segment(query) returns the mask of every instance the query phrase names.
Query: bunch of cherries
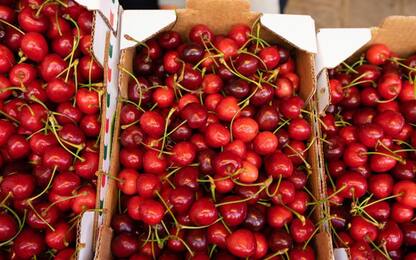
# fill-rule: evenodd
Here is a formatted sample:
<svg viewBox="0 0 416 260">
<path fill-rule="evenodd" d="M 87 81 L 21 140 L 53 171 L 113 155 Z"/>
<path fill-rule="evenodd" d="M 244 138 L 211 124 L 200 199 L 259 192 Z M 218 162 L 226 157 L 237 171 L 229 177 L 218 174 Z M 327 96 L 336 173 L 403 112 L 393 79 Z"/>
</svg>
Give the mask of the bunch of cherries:
<svg viewBox="0 0 416 260">
<path fill-rule="evenodd" d="M 0 259 L 70 259 L 76 252 L 76 232 L 78 220 L 84 211 L 95 208 L 96 200 L 96 173 L 99 161 L 100 107 L 100 97 L 103 91 L 102 85 L 103 71 L 92 55 L 91 48 L 92 13 L 71 0 L 19 0 L 0 0 L 0 215 Z"/>
<path fill-rule="evenodd" d="M 416 56 L 400 59 L 383 44 L 374 44 L 353 64 L 345 63 L 330 71 L 330 80 L 331 102 L 326 115 L 322 117 L 321 121 L 325 135 L 323 140 L 326 165 L 328 198 L 330 205 L 330 221 L 333 234 L 333 240 L 336 246 L 349 248 L 352 259 L 416 259 L 416 220 L 415 216 L 416 202 L 416 133 L 415 129 L 416 117 Z"/>
<path fill-rule="evenodd" d="M 121 133 L 119 139 L 121 146 L 119 157 L 121 169 L 116 177 L 119 190 L 118 212 L 112 218 L 113 239 L 111 247 L 113 256 L 118 259 L 298 259 L 315 259 L 315 254 L 311 241 L 318 228 L 311 219 L 313 196 L 306 186 L 311 167 L 307 160 L 308 149 L 314 144 L 309 118 L 312 114 L 304 108 L 304 100 L 298 96 L 300 81 L 295 68 L 295 60 L 284 46 L 269 43 L 260 37 L 260 24 L 249 26 L 242 24 L 232 26 L 227 35 L 216 35 L 205 25 L 199 24 L 190 28 L 188 43 L 175 31 L 165 31 L 145 42 L 139 42 L 133 61 L 133 71 L 119 68 L 131 78 L 120 116 Z"/>
</svg>

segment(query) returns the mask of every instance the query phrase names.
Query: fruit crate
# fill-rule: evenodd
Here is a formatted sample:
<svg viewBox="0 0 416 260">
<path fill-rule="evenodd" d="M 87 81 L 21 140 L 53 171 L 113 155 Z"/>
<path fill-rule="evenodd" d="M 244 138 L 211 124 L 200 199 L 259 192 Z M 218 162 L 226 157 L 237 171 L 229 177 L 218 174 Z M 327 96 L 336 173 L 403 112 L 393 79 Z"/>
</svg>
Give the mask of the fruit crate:
<svg viewBox="0 0 416 260">
<path fill-rule="evenodd" d="M 243 0 L 233 1 L 221 1 L 217 0 L 203 1 L 188 0 L 187 9 L 180 9 L 175 11 L 159 10 L 148 11 L 144 10 L 129 10 L 121 13 L 120 65 L 123 69 L 119 74 L 119 101 L 117 108 L 112 149 L 109 184 L 108 193 L 104 200 L 105 211 L 103 224 L 100 228 L 97 245 L 95 259 L 107 259 L 111 257 L 111 244 L 113 233 L 111 226 L 111 221 L 117 206 L 118 198 L 117 176 L 120 169 L 119 153 L 120 149 L 120 115 L 123 102 L 128 96 L 128 89 L 130 77 L 125 71 L 132 71 L 133 65 L 133 58 L 136 52 L 136 45 L 165 30 L 170 29 L 177 31 L 186 39 L 189 31 L 194 24 L 205 24 L 212 29 L 215 34 L 226 33 L 232 25 L 240 23 L 252 25 L 255 21 L 260 20 L 262 34 L 266 40 L 283 45 L 295 53 L 297 71 L 300 77 L 300 89 L 299 94 L 306 102 L 306 109 L 313 115 L 317 115 L 317 101 L 314 96 L 316 87 L 315 63 L 316 45 L 314 22 L 309 16 L 264 14 L 250 12 L 248 2 Z M 319 174 L 322 163 L 318 153 L 317 142 L 313 141 L 307 155 L 307 159 L 311 166 L 311 175 L 309 179 L 309 186 L 316 198 L 322 198 L 322 179 Z M 315 241 L 314 245 L 319 259 L 332 259 L 332 244 L 324 222 L 315 236 Z M 320 135 L 316 116 L 311 116 L 312 138 Z M 316 222 L 324 218 L 323 206 L 319 204 L 316 208 L 313 215 Z M 146 25 L 139 28 L 134 26 L 142 21 Z"/>
<path fill-rule="evenodd" d="M 35 79 L 41 88 L 45 89 L 43 94 L 35 88 L 35 92 L 28 94 L 25 101 L 23 95 L 18 96 L 11 92 L 16 90 L 16 94 L 19 91 L 27 92 L 26 86 L 21 82 L 21 88 L 13 88 L 5 98 L 10 97 L 21 102 L 27 102 L 26 106 L 33 113 L 29 106 L 36 105 L 42 105 L 48 112 L 48 120 L 42 121 L 41 127 L 45 125 L 51 129 L 55 129 L 54 133 L 60 143 L 61 150 L 65 148 L 61 154 L 68 154 L 71 158 L 70 163 L 65 169 L 79 173 L 85 170 L 83 177 L 88 180 L 88 184 L 95 187 L 86 195 L 94 194 L 94 199 L 90 196 L 88 206 L 92 210 L 85 210 L 79 206 L 79 216 L 74 217 L 73 222 L 70 223 L 70 229 L 73 229 L 75 249 L 68 248 L 66 255 L 73 249 L 71 259 L 91 259 L 93 255 L 94 237 L 97 235 L 95 231 L 99 222 L 101 214 L 97 214 L 97 212 L 102 212 L 103 193 L 106 192 L 99 187 L 105 182 L 94 177 L 95 171 L 98 164 L 98 173 L 108 172 L 109 168 L 111 143 L 112 139 L 112 125 L 115 114 L 115 107 L 117 100 L 117 66 L 119 59 L 119 47 L 118 49 L 119 40 L 116 33 L 118 29 L 118 20 L 117 20 L 119 9 L 118 2 L 114 1 L 84 1 L 86 0 L 72 1 L 23 1 L 19 2 L 6 0 L 1 2 L 1 6 L 3 14 L 1 18 L 1 29 L 3 33 L 2 40 L 2 48 L 7 50 L 3 45 L 7 45 L 13 52 L 11 55 L 17 56 L 18 50 L 20 59 L 19 65 L 30 69 L 35 63 L 39 71 L 39 77 L 36 77 L 38 71 L 33 69 Z M 66 151 L 74 150 L 72 146 L 64 145 L 58 136 L 56 131 L 60 131 L 63 127 L 62 126 L 56 127 L 54 126 L 67 124 L 73 127 L 71 120 L 74 119 L 67 115 L 68 111 L 57 113 L 54 114 L 49 112 L 57 109 L 58 105 L 65 102 L 71 104 L 69 110 L 73 111 L 77 109 L 76 116 L 82 123 L 81 116 L 92 115 L 87 119 L 92 120 L 93 129 L 87 127 L 91 126 L 85 126 L 83 136 L 84 140 L 78 147 L 82 144 L 83 154 L 85 149 L 85 136 L 95 137 L 96 134 L 100 136 L 100 143 L 92 143 L 88 139 L 88 145 L 90 145 L 94 151 L 94 157 L 90 156 L 86 161 L 87 166 L 80 164 L 76 165 L 79 161 L 74 159 L 73 164 L 71 155 Z M 83 88 L 84 93 L 88 93 L 83 97 L 91 97 L 90 103 L 83 107 L 82 114 L 80 108 L 72 109 L 75 105 L 75 101 L 72 105 L 72 99 L 78 99 L 76 87 L 73 92 L 69 97 L 62 97 L 51 90 L 49 94 L 48 84 L 42 84 L 46 82 L 51 83 L 58 75 L 62 75 L 67 69 L 68 73 L 65 82 L 70 78 L 72 82 L 72 74 L 69 73 L 75 64 L 85 64 L 86 57 L 89 59 L 90 67 L 89 77 L 91 82 L 85 82 L 85 70 L 78 71 L 84 79 L 78 78 L 76 81 L 90 87 L 93 86 L 94 91 Z M 52 192 L 49 186 L 53 185 L 52 181 L 56 180 L 55 170 L 48 169 L 52 163 L 35 172 L 34 167 L 24 168 L 24 173 L 33 171 L 37 181 L 36 189 L 47 187 L 38 195 L 31 197 L 30 201 L 37 201 L 46 191 L 49 196 Z M 47 201 L 51 204 L 49 210 L 54 206 L 65 204 L 63 211 L 71 209 L 71 204 L 65 203 L 68 199 L 75 200 L 71 196 L 79 192 L 74 188 L 70 194 L 55 194 L 56 196 Z M 47 141 L 42 145 L 36 144 L 30 145 L 32 154 L 29 160 L 36 159 L 36 162 L 42 162 L 42 158 L 44 151 L 49 142 L 58 144 L 55 139 Z M 19 48 L 20 42 L 18 42 L 21 35 L 27 36 L 28 43 L 22 53 Z M 18 134 L 26 134 L 31 137 L 40 133 L 38 129 L 34 130 L 34 129 L 23 131 L 19 130 Z M 39 231 L 39 233 L 46 233 L 50 230 L 55 231 L 47 221 L 42 219 L 42 225 L 48 225 L 50 229 L 48 227 L 44 229 L 40 226 L 36 227 L 44 231 Z M 4 198 L 2 197 L 2 209 L 10 210 L 5 203 L 9 203 L 10 193 Z M 5 167 L 2 159 L 1 171 L 10 172 L 8 168 L 13 167 L 13 161 Z M 13 119 L 13 116 L 8 115 L 2 110 L 2 122 L 6 122 L 3 118 L 9 119 Z M 35 227 L 33 223 L 36 219 L 28 225 L 27 217 L 23 228 L 28 228 Z M 2 250 L 1 255 L 8 250 L 8 245 L 2 242 Z M 30 39 L 35 49 L 40 44 L 41 48 L 31 52 Z M 49 26 L 49 19 L 52 14 L 54 16 L 59 13 L 50 24 L 54 26 Z M 34 213 L 40 218 L 35 209 L 39 204 L 33 204 L 36 206 L 31 206 Z M 36 240 L 35 245 L 30 245 L 35 249 L 27 251 L 26 254 L 36 251 Z M 6 69 L 1 76 L 6 80 L 8 70 Z M 63 247 L 57 244 L 62 242 L 58 236 L 55 247 Z M 70 65 L 63 71 L 66 61 L 69 61 Z M 77 21 L 80 14 L 84 14 L 81 22 Z M 58 169 L 59 174 L 64 173 L 64 167 Z M 47 252 L 52 254 L 56 254 L 58 249 Z M 85 36 L 86 41 L 81 44 L 81 37 Z M 72 43 L 72 38 L 71 29 L 74 34 L 74 43 Z M 52 177 L 48 182 L 48 170 Z M 0 182 L 3 182 L 6 176 L 1 176 Z M 9 186 L 8 189 L 15 189 L 16 185 Z M 94 96 L 97 106 L 93 108 Z M 43 182 L 42 178 L 46 179 L 46 184 L 38 184 Z M 66 86 L 59 85 L 58 81 L 57 86 L 65 89 Z M 65 33 L 71 37 L 60 37 Z M 2 100 L 2 104 L 6 104 L 9 100 Z M 14 57 L 12 57 L 13 62 L 9 61 L 10 65 L 14 64 Z M 75 45 L 79 48 L 75 55 Z M 37 142 L 44 141 L 41 136 Z M 36 99 L 33 96 L 37 98 L 36 94 L 40 94 L 40 98 Z M 81 182 L 79 175 L 78 180 L 79 187 Z M 93 79 L 92 73 L 98 74 Z M 63 121 L 56 119 L 59 115 Z M 76 128 L 79 131 L 78 126 L 83 126 L 81 122 Z M 58 223 L 59 219 L 56 219 L 53 224 Z M 78 26 L 82 21 L 82 29 Z M 47 131 L 49 137 L 52 131 Z M 87 135 L 84 132 L 91 130 Z M 78 156 L 72 151 L 74 157 Z M 80 105 L 82 100 L 77 100 Z M 31 40 L 29 34 L 34 37 Z M 97 198 L 97 202 L 95 206 L 95 198 Z M 46 43 L 45 39 L 51 40 Z M 71 49 L 67 50 L 69 44 Z M 77 197 L 81 196 L 80 191 Z M 74 62 L 79 58 L 79 62 Z M 76 72 L 73 77 L 77 77 Z M 98 108 L 101 104 L 100 112 Z M 17 167 L 19 163 L 14 163 Z M 43 254 L 39 257 L 43 259 Z M 90 91 L 94 94 L 89 95 Z M 64 157 L 63 161 L 69 156 Z M 86 12 L 87 9 L 92 12 Z M 44 71 L 42 74 L 42 65 Z M 68 106 L 62 109 L 68 109 Z M 24 215 L 21 211 L 18 213 Z M 65 117 L 69 118 L 64 121 Z M 28 141 L 33 139 L 27 138 Z M 70 214 L 66 213 L 58 213 L 61 214 Z M 19 160 L 20 158 L 12 158 Z M 97 194 L 101 194 L 101 200 L 99 195 Z M 56 26 L 57 22 L 60 25 Z M 17 26 L 24 30 L 22 31 Z M 53 72 L 58 70 L 58 73 Z M 58 163 L 55 163 L 56 168 Z M 96 187 L 97 190 L 93 192 Z M 57 209 L 57 212 L 61 211 Z M 37 175 L 44 174 L 41 176 Z"/>
<path fill-rule="evenodd" d="M 330 77 L 331 70 L 342 64 L 353 64 L 360 61 L 360 57 L 365 57 L 367 51 L 373 44 L 383 44 L 392 52 L 386 56 L 393 57 L 408 58 L 416 52 L 416 35 L 413 33 L 416 27 L 416 17 L 392 16 L 386 18 L 379 27 L 369 28 L 335 28 L 321 29 L 317 34 L 318 49 L 317 62 L 317 69 L 318 73 L 317 82 L 317 87 L 318 111 L 321 116 L 331 115 L 332 103 L 330 78 L 334 80 L 334 76 Z M 414 86 L 408 85 L 408 95 L 398 94 L 387 102 L 379 102 L 386 104 L 386 109 L 391 103 L 390 101 L 409 102 L 405 100 L 411 100 Z M 335 259 L 351 259 L 351 251 L 346 247 L 334 248 L 334 253 Z M 322 199 L 328 197 L 327 189 L 330 185 L 324 179 L 328 179 L 325 167 L 322 167 L 321 175 L 323 179 L 322 185 L 324 193 Z M 397 60 L 404 65 L 396 65 L 403 68 L 396 70 L 399 71 L 407 70 L 406 65 L 413 66 L 408 64 L 406 60 Z M 321 158 L 324 158 L 324 146 L 326 141 L 322 140 L 319 146 Z M 392 93 L 383 94 L 376 91 L 376 97 L 383 100 Z M 403 91 L 405 80 L 413 81 L 406 78 L 402 73 L 403 81 L 401 88 Z M 411 120 L 410 114 L 403 114 L 406 121 Z M 330 208 L 328 207 L 325 214 L 330 216 Z M 361 86 L 357 82 L 359 90 L 369 86 Z M 340 92 L 335 87 L 334 84 L 332 91 Z M 334 233 L 328 226 L 328 232 Z M 396 104 L 401 107 L 404 103 Z M 325 158 L 325 162 L 331 161 Z M 382 67 L 387 70 L 389 67 Z M 372 171 L 370 167 L 370 173 L 374 173 Z M 377 240 L 373 243 L 381 242 Z M 393 66 L 396 62 L 392 61 Z M 351 69 L 357 69 L 356 66 Z M 364 64 L 368 64 L 367 60 Z M 383 64 L 380 66 L 388 66 Z M 370 181 L 368 185 L 370 188 Z"/>
</svg>

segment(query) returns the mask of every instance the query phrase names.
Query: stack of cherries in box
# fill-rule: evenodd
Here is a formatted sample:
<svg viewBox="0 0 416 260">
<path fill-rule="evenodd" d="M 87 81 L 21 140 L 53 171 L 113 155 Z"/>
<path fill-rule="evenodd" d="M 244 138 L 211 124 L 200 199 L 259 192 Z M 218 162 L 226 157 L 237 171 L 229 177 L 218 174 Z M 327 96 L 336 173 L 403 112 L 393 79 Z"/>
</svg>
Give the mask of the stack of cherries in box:
<svg viewBox="0 0 416 260">
<path fill-rule="evenodd" d="M 76 237 L 78 220 L 85 210 L 95 208 L 96 198 L 96 173 L 99 160 L 98 141 L 101 127 L 100 118 L 100 95 L 103 91 L 102 86 L 103 71 L 90 52 L 91 47 L 92 13 L 71 0 L 60 1 L 28 0 L 0 0 L 0 180 L 0 259 L 70 259 L 76 252 Z"/>
<path fill-rule="evenodd" d="M 189 31 L 189 42 L 184 42 L 180 34 L 174 31 L 166 31 L 145 42 L 140 42 L 133 63 L 133 72 L 121 66 L 120 70 L 131 79 L 120 115 L 120 158 L 121 169 L 116 178 L 119 190 L 118 213 L 113 216 L 112 225 L 114 232 L 112 243 L 112 255 L 119 259 L 270 259 L 315 259 L 315 253 L 311 241 L 317 229 L 311 218 L 313 196 L 306 186 L 311 167 L 306 159 L 309 148 L 313 145 L 312 130 L 308 119 L 312 114 L 304 109 L 304 101 L 298 96 L 300 81 L 295 68 L 295 61 L 286 48 L 267 42 L 261 38 L 259 24 L 254 24 L 253 28 L 240 24 L 233 26 L 226 35 L 215 35 L 207 26 L 198 24 Z"/>
<path fill-rule="evenodd" d="M 334 242 L 337 247 L 348 247 L 353 259 L 416 259 L 416 220 L 415 216 L 416 202 L 416 133 L 415 129 L 416 117 L 416 55 L 405 58 L 398 58 L 384 44 L 371 45 L 359 60 L 352 64 L 345 63 L 330 71 L 331 104 L 326 115 L 321 118 L 325 136 L 323 140 L 326 162 L 328 199 L 330 203 L 330 216 Z"/>
</svg>

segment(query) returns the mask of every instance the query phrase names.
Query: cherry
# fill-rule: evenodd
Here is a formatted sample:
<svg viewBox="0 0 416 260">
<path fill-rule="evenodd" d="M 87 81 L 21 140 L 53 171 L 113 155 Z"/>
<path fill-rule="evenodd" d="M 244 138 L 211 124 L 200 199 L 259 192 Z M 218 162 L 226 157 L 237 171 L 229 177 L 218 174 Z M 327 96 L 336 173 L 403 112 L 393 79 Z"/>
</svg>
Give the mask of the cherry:
<svg viewBox="0 0 416 260">
<path fill-rule="evenodd" d="M 226 247 L 226 240 L 229 234 L 227 230 L 224 225 L 220 222 L 214 224 L 209 226 L 207 229 L 207 239 L 208 243 L 213 244 L 214 244 L 220 248 L 225 249 Z"/>
<path fill-rule="evenodd" d="M 407 223 L 402 226 L 404 240 L 404 244 L 408 246 L 415 246 L 416 244 L 416 225 L 412 223 Z"/>
<path fill-rule="evenodd" d="M 80 186 L 81 182 L 79 176 L 72 172 L 63 172 L 57 175 L 56 175 L 52 183 L 51 190 L 56 193 L 63 196 L 68 196 L 70 195 Z"/>
<path fill-rule="evenodd" d="M 193 229 L 195 230 L 190 230 L 186 235 L 185 241 L 188 243 L 191 249 L 191 250 L 198 251 L 202 251 L 202 252 L 207 250 L 208 246 L 206 235 L 206 233 L 204 230 L 198 229 Z"/>
<path fill-rule="evenodd" d="M 365 211 L 372 217 L 377 220 L 382 221 L 387 221 L 390 215 L 390 205 L 385 201 L 381 201 L 379 202 L 371 202 L 375 204 L 368 205 L 365 207 Z"/>
<path fill-rule="evenodd" d="M 377 90 L 380 96 L 385 99 L 391 99 L 397 97 L 401 91 L 402 85 L 401 79 L 400 78 L 398 74 L 394 73 L 390 73 L 383 75 L 379 80 Z"/>
<path fill-rule="evenodd" d="M 79 67 L 78 67 L 80 74 L 82 78 L 86 79 L 86 82 L 98 82 L 102 80 L 103 76 L 103 69 L 98 63 L 93 56 L 83 56 L 79 61 Z"/>
<path fill-rule="evenodd" d="M 342 175 L 337 181 L 337 190 L 343 190 L 339 192 L 339 195 L 345 198 L 358 198 L 362 197 L 365 193 L 367 189 L 368 186 L 366 178 L 359 174 L 360 173 L 352 172 L 347 172 Z"/>
<path fill-rule="evenodd" d="M 18 225 L 16 221 L 11 215 L 6 213 L 7 212 L 1 212 L 0 215 L 0 241 L 2 242 L 7 241 L 13 237 L 14 237 L 18 230 Z"/>
<path fill-rule="evenodd" d="M 389 51 L 388 47 L 383 44 L 374 44 L 367 50 L 366 55 L 367 60 L 372 64 L 376 65 L 380 65 L 386 62 L 387 59 L 390 58 L 391 54 L 390 49 Z"/>
<path fill-rule="evenodd" d="M 80 110 L 70 102 L 64 102 L 57 105 L 56 112 L 60 113 L 56 117 L 58 123 L 63 124 L 78 122 L 81 120 L 82 114 Z"/>
<path fill-rule="evenodd" d="M 254 94 L 250 100 L 250 103 L 255 106 L 262 106 L 270 102 L 273 98 L 273 87 L 266 83 L 264 84 L 263 84 L 261 88 L 253 87 Z"/>
<path fill-rule="evenodd" d="M 310 126 L 308 122 L 304 119 L 300 118 L 296 118 L 291 121 L 288 129 L 289 137 L 295 140 L 302 141 L 307 140 L 310 136 L 312 131 Z"/>
<path fill-rule="evenodd" d="M 44 80 L 48 82 L 54 79 L 68 67 L 66 61 L 62 59 L 59 55 L 55 54 L 49 54 L 44 57 L 44 58 L 40 64 L 39 69 L 41 75 Z"/>
<path fill-rule="evenodd" d="M 391 212 L 392 219 L 398 223 L 405 223 L 410 222 L 414 215 L 413 209 L 410 207 L 399 203 L 395 203 L 392 207 Z"/>
<path fill-rule="evenodd" d="M 130 233 L 124 232 L 114 237 L 111 244 L 111 250 L 115 257 L 128 257 L 134 254 L 139 248 L 140 247 L 139 242 L 135 237 L 134 235 Z"/>
<path fill-rule="evenodd" d="M 269 156 L 267 158 L 265 162 L 266 173 L 274 178 L 277 178 L 281 176 L 284 177 L 290 177 L 293 173 L 293 164 L 291 160 L 284 154 L 280 151 L 276 151 L 276 152 Z"/>
<path fill-rule="evenodd" d="M 368 240 L 373 241 L 377 238 L 378 232 L 377 227 L 372 224 L 362 217 L 357 216 L 352 218 L 351 223 L 350 236 L 351 234 L 352 238 L 358 241 L 366 241 Z"/>
<path fill-rule="evenodd" d="M 315 255 L 313 250 L 310 246 L 302 247 L 298 246 L 289 251 L 289 255 L 290 259 L 306 259 L 313 260 L 315 259 Z"/>
<path fill-rule="evenodd" d="M 36 15 L 36 11 L 33 9 L 29 7 L 25 7 L 18 15 L 18 22 L 20 26 L 24 31 L 29 32 L 34 32 L 41 33 L 45 32 L 48 28 L 49 23 L 47 17 L 42 14 L 38 15 Z"/>
<path fill-rule="evenodd" d="M 397 223 L 393 221 L 390 221 L 386 223 L 386 224 L 380 232 L 378 236 L 378 240 L 385 245 L 385 248 L 390 251 L 391 250 L 399 250 L 402 245 L 403 241 L 403 234 Z"/>
<path fill-rule="evenodd" d="M 2 193 L 5 194 L 11 193 L 12 196 L 17 199 L 25 199 L 30 197 L 33 193 L 35 189 L 35 180 L 33 176 L 28 174 L 20 173 L 15 173 L 15 174 L 4 176 L 3 180 L 2 180 L 0 185 Z"/>
<path fill-rule="evenodd" d="M 248 83 L 245 81 L 241 79 L 231 79 L 233 80 L 229 80 L 225 85 L 224 89 L 227 95 L 230 95 L 238 99 L 241 99 L 247 97 L 250 91 L 250 87 Z"/>
<path fill-rule="evenodd" d="M 372 175 L 369 180 L 368 182 L 369 186 L 368 184 L 369 191 L 373 194 L 375 198 L 384 198 L 392 194 L 393 189 L 393 185 L 394 181 L 390 174 L 379 174 L 377 175 Z"/>
<path fill-rule="evenodd" d="M 220 53 L 223 54 L 224 59 L 227 60 L 231 58 L 234 58 L 239 53 L 237 53 L 239 46 L 237 42 L 233 39 L 229 38 L 225 38 L 221 39 L 216 42 L 216 46 Z"/>
<path fill-rule="evenodd" d="M 192 102 L 188 104 L 181 110 L 180 114 L 182 119 L 187 121 L 187 123 L 191 128 L 195 129 L 203 127 L 206 124 L 208 116 L 207 111 L 203 106 L 197 103 Z"/>
<path fill-rule="evenodd" d="M 268 211 L 267 216 L 268 223 L 271 227 L 276 228 L 282 228 L 283 226 L 291 221 L 293 217 L 292 213 L 289 210 L 284 207 L 279 205 L 276 205 L 271 207 Z"/>
<path fill-rule="evenodd" d="M 85 179 L 93 179 L 98 169 L 99 161 L 99 156 L 97 152 L 85 151 L 81 154 L 81 155 L 84 160 L 83 162 L 79 160 L 76 161 L 74 165 L 75 170 L 76 174 L 77 174 Z"/>
<path fill-rule="evenodd" d="M 78 109 L 82 112 L 86 114 L 94 114 L 98 113 L 100 108 L 99 101 L 99 96 L 96 90 L 89 90 L 85 88 L 81 88 L 77 90 L 75 98 L 76 98 L 76 102 Z"/>
<path fill-rule="evenodd" d="M 416 183 L 415 183 L 411 181 L 404 180 L 402 181 L 396 182 L 393 187 L 393 194 L 399 196 L 395 198 L 398 202 L 410 207 L 415 208 L 416 208 Z"/>
<path fill-rule="evenodd" d="M 68 101 L 74 96 L 75 92 L 75 86 L 74 82 L 70 81 L 65 81 L 61 79 L 56 79 L 49 82 L 46 88 L 46 93 L 48 97 L 48 99 L 52 101 L 57 103 L 61 103 L 67 101 Z"/>
<path fill-rule="evenodd" d="M 193 203 L 191 207 L 189 213 L 192 221 L 195 225 L 206 226 L 204 225 L 209 225 L 213 223 L 217 220 L 218 216 L 218 213 L 213 202 L 208 198 L 204 197 L 197 200 Z"/>
<path fill-rule="evenodd" d="M 16 62 L 13 54 L 10 49 L 5 46 L 0 44 L 0 73 L 5 73 L 9 72 L 11 68 L 15 65 Z"/>
<path fill-rule="evenodd" d="M 214 123 L 207 126 L 205 133 L 205 137 L 207 144 L 211 147 L 217 148 L 220 147 L 225 146 L 230 140 L 230 133 L 222 124 L 216 123 Z"/>
<path fill-rule="evenodd" d="M 367 150 L 365 146 L 359 143 L 351 143 L 346 147 L 344 152 L 343 159 L 346 165 L 350 167 L 358 167 L 364 165 L 367 161 L 368 157 L 367 154 Z"/>
<path fill-rule="evenodd" d="M 20 233 L 14 241 L 12 249 L 13 253 L 14 251 L 15 256 L 21 259 L 29 259 L 42 253 L 45 247 L 45 243 L 41 233 L 35 232 L 33 229 L 27 228 Z"/>
<path fill-rule="evenodd" d="M 215 173 L 221 176 L 233 175 L 234 174 L 241 168 L 242 160 L 238 155 L 230 151 L 224 151 L 216 155 L 213 161 L 213 166 Z"/>
<path fill-rule="evenodd" d="M 158 42 L 161 47 L 165 49 L 174 49 L 178 47 L 183 42 L 179 33 L 174 31 L 166 31 L 162 33 L 161 33 L 158 38 Z"/>
<path fill-rule="evenodd" d="M 45 238 L 46 244 L 51 248 L 59 250 L 65 249 L 74 239 L 75 238 L 73 230 L 70 229 L 70 225 L 64 222 L 60 222 L 55 225 L 55 230 L 53 231 L 49 229 L 46 231 Z"/>
<path fill-rule="evenodd" d="M 221 201 L 222 206 L 219 207 L 219 211 L 221 214 L 225 223 L 229 226 L 237 226 L 244 222 L 245 219 L 247 214 L 247 206 L 245 202 L 237 202 L 242 199 L 241 198 L 237 196 L 228 196 Z"/>
<path fill-rule="evenodd" d="M 350 246 L 350 250 L 351 258 L 354 259 L 374 259 L 374 255 L 368 243 L 363 241 L 356 241 L 355 243 Z"/>
<path fill-rule="evenodd" d="M 9 138 L 9 139 L 7 143 L 7 151 L 11 159 L 20 159 L 25 157 L 29 154 L 30 150 L 30 146 L 28 141 L 21 135 L 14 135 Z"/>
<path fill-rule="evenodd" d="M 243 141 L 244 142 L 249 142 L 253 140 L 256 136 L 258 132 L 258 125 L 256 121 L 250 118 L 246 117 L 240 117 L 235 120 L 232 126 L 232 133 L 235 138 Z"/>
<path fill-rule="evenodd" d="M 248 40 L 251 31 L 250 27 L 244 24 L 235 24 L 237 25 L 233 25 L 229 31 L 228 36 L 228 37 L 234 40 L 238 47 L 240 47 L 244 45 Z"/>
<path fill-rule="evenodd" d="M 31 65 L 26 63 L 22 63 L 15 65 L 10 71 L 9 75 L 9 79 L 12 84 L 16 86 L 26 85 L 31 83 L 32 82 L 36 79 L 37 73 L 36 69 Z"/>
<path fill-rule="evenodd" d="M 204 43 L 206 43 L 211 42 L 214 36 L 213 33 L 206 25 L 202 24 L 197 24 L 192 27 L 189 33 L 189 37 L 191 41 L 201 45 Z"/>
<path fill-rule="evenodd" d="M 36 62 L 40 62 L 45 58 L 48 53 L 48 45 L 43 35 L 37 32 L 30 32 L 25 34 L 22 38 L 21 43 L 21 48 L 24 54 L 30 59 Z"/>
<path fill-rule="evenodd" d="M 96 188 L 89 185 L 81 187 L 77 192 L 77 196 L 78 195 L 74 200 L 72 206 L 72 210 L 75 214 L 79 214 L 84 211 L 90 209 L 94 208 L 96 203 Z"/>
<path fill-rule="evenodd" d="M 251 231 L 244 229 L 239 229 L 230 234 L 226 239 L 226 245 L 228 250 L 235 256 L 244 258 L 245 257 L 249 257 L 255 254 L 256 252 L 256 239 L 254 235 Z"/>
<path fill-rule="evenodd" d="M 160 174 L 164 172 L 167 166 L 167 160 L 164 156 L 159 154 L 159 152 L 153 150 L 150 150 L 146 151 L 143 157 L 143 167 L 145 171 L 149 173 Z"/>
</svg>

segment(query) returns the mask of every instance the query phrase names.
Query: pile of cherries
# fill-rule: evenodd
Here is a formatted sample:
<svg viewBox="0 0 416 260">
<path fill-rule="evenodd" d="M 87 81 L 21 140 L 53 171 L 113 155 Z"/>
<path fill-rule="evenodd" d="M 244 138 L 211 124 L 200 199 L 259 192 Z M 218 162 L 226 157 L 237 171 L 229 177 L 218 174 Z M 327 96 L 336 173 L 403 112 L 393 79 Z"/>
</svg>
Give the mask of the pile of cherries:
<svg viewBox="0 0 416 260">
<path fill-rule="evenodd" d="M 416 55 L 406 58 L 399 58 L 384 45 L 376 44 L 371 46 L 359 60 L 352 64 L 345 63 L 330 71 L 331 104 L 326 115 L 321 118 L 325 135 L 323 140 L 326 165 L 328 199 L 330 203 L 330 221 L 333 233 L 333 240 L 336 246 L 349 248 L 352 259 L 416 259 L 416 220 L 415 216 L 416 202 L 416 91 Z"/>
<path fill-rule="evenodd" d="M 121 169 L 117 176 L 119 195 L 118 211 L 112 218 L 113 239 L 111 248 L 114 257 L 118 259 L 268 259 L 315 259 L 315 252 L 310 242 L 317 229 L 311 218 L 313 196 L 306 186 L 311 167 L 306 160 L 308 149 L 314 144 L 308 119 L 311 113 L 303 109 L 304 101 L 297 94 L 300 87 L 294 59 L 286 48 L 261 39 L 259 23 L 251 27 L 243 24 L 232 25 L 227 35 L 216 35 L 205 25 L 197 24 L 189 32 L 189 41 L 185 42 L 177 31 L 165 31 L 145 42 L 140 42 L 133 60 L 133 71 L 121 68 L 130 78 L 128 93 L 121 110 L 120 159 Z"/>
<path fill-rule="evenodd" d="M 70 259 L 76 252 L 76 237 L 78 220 L 85 210 L 95 208 L 96 200 L 96 173 L 99 161 L 100 103 L 102 88 L 103 70 L 90 53 L 91 45 L 92 13 L 71 0 L 48 1 L 40 0 L 0 0 L 0 210 L 0 259 Z"/>
</svg>

